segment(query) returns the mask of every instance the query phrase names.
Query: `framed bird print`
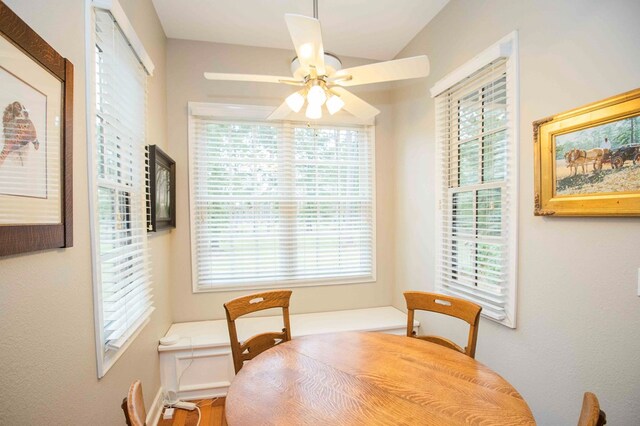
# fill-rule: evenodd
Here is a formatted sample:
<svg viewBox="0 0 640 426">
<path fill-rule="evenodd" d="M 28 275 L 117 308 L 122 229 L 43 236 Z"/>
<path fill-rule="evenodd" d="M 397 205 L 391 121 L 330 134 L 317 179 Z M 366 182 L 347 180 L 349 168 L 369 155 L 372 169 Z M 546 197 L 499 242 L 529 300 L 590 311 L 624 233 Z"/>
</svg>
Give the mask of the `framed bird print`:
<svg viewBox="0 0 640 426">
<path fill-rule="evenodd" d="M 2 120 L 0 138 L 0 256 L 32 251 L 72 246 L 72 129 L 73 65 L 59 54 L 0 0 L 0 106 Z"/>
</svg>

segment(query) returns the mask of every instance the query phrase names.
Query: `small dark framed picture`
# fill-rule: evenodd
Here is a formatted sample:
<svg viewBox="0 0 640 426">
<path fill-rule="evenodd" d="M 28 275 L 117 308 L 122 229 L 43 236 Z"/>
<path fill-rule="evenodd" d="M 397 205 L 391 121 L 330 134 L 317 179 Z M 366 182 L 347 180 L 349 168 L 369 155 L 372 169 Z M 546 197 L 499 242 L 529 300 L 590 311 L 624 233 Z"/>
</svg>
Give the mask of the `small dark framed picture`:
<svg viewBox="0 0 640 426">
<path fill-rule="evenodd" d="M 165 229 L 175 228 L 176 224 L 175 203 L 176 192 L 175 187 L 175 161 L 155 145 L 149 145 L 149 210 L 148 231 L 153 232 Z"/>
</svg>

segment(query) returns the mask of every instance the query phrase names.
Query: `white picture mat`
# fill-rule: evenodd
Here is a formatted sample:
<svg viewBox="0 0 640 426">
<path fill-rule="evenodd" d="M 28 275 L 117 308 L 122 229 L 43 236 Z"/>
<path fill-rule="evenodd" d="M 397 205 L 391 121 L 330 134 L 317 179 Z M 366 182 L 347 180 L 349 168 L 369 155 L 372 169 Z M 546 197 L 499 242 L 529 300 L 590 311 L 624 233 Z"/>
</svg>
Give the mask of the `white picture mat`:
<svg viewBox="0 0 640 426">
<path fill-rule="evenodd" d="M 161 165 L 156 164 L 156 219 L 165 220 L 170 220 L 171 218 L 170 194 L 171 182 L 171 173 L 169 169 Z"/>
<path fill-rule="evenodd" d="M 47 97 L 17 77 L 6 70 L 0 64 L 0 85 L 3 89 L 0 93 L 0 108 L 3 114 L 3 133 L 0 139 L 0 153 L 8 153 L 3 162 L 0 156 L 0 195 L 9 195 L 40 198 L 47 198 L 46 153 L 47 149 L 46 132 Z M 16 132 L 16 125 L 11 129 L 6 128 L 11 125 L 4 122 L 5 111 L 12 111 L 16 101 L 19 105 L 23 115 L 28 114 L 28 119 L 33 123 L 37 143 L 28 142 L 27 145 L 7 143 L 7 131 Z"/>
<path fill-rule="evenodd" d="M 61 196 L 63 187 L 61 169 L 62 150 L 61 144 L 62 86 L 59 80 L 3 37 L 0 37 L 0 66 L 9 74 L 6 81 L 16 81 L 15 76 L 24 82 L 22 87 L 7 90 L 3 83 L 0 93 L 0 112 L 4 111 L 8 104 L 16 100 L 27 104 L 33 102 L 37 97 L 37 92 L 46 97 L 46 113 L 39 109 L 37 103 L 28 106 L 30 114 L 34 114 L 34 124 L 38 133 L 39 149 L 35 150 L 33 144 L 29 144 L 22 164 L 17 154 L 11 154 L 0 168 L 0 188 L 5 190 L 0 192 L 14 192 L 22 195 L 0 194 L 0 225 L 51 224 L 61 223 L 62 219 Z M 5 165 L 24 167 L 31 171 L 38 166 L 38 158 L 41 166 L 45 165 L 46 175 L 44 179 L 36 176 L 34 188 L 27 189 L 24 183 L 19 185 L 13 191 L 6 191 L 8 177 L 10 168 L 2 170 Z M 24 83 L 36 90 L 24 100 L 14 99 L 16 95 L 28 93 Z M 4 146 L 4 132 L 0 130 L 0 151 Z M 35 177 L 30 176 L 32 183 Z M 42 122 L 45 118 L 47 123 Z"/>
</svg>

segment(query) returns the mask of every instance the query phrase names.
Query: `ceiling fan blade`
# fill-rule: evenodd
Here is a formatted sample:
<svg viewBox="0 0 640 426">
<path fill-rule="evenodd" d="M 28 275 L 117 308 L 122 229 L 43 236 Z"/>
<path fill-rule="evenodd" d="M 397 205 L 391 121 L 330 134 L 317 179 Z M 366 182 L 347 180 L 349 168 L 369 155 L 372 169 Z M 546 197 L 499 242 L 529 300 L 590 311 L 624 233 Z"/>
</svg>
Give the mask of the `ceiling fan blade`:
<svg viewBox="0 0 640 426">
<path fill-rule="evenodd" d="M 294 14 L 285 14 L 286 23 L 299 60 L 301 65 L 310 71 L 314 66 L 318 76 L 326 74 L 324 59 L 324 54 L 320 22 L 317 19 L 306 16 Z"/>
<path fill-rule="evenodd" d="M 345 87 L 407 79 L 425 77 L 429 74 L 429 61 L 427 55 L 418 56 L 360 66 L 337 71 L 330 79 L 334 83 Z M 350 80 L 347 76 L 351 76 Z"/>
<path fill-rule="evenodd" d="M 280 120 L 284 119 L 292 113 L 292 111 L 289 107 L 286 102 L 283 102 L 280 106 L 273 111 L 267 118 L 267 120 Z"/>
<path fill-rule="evenodd" d="M 343 109 L 349 112 L 359 118 L 367 120 L 372 118 L 381 112 L 378 109 L 341 87 L 334 87 L 330 90 L 338 95 L 345 102 Z"/>
<path fill-rule="evenodd" d="M 292 80 L 291 77 L 281 76 L 263 75 L 245 74 L 223 73 L 217 73 L 205 72 L 204 77 L 209 80 L 239 81 L 254 82 L 277 83 L 287 82 Z"/>
</svg>

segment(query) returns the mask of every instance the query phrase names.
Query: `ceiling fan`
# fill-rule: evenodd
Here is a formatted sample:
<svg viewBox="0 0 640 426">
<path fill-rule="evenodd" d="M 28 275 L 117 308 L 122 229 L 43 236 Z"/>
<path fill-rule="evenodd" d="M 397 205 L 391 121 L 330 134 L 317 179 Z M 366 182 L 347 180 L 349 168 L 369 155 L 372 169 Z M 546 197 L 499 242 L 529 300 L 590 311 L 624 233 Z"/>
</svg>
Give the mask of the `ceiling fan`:
<svg viewBox="0 0 640 426">
<path fill-rule="evenodd" d="M 429 75 L 429 60 L 425 55 L 371 64 L 343 69 L 339 57 L 324 51 L 318 13 L 317 0 L 313 0 L 314 17 L 292 14 L 285 14 L 285 20 L 295 48 L 297 56 L 292 60 L 291 67 L 293 77 L 266 75 L 219 73 L 205 72 L 204 77 L 211 80 L 242 81 L 289 84 L 301 88 L 287 97 L 284 103 L 274 110 L 268 120 L 282 120 L 293 111 L 298 113 L 307 101 L 305 114 L 308 119 L 315 120 L 322 118 L 322 108 L 324 104 L 331 115 L 343 109 L 363 120 L 368 120 L 380 113 L 378 109 L 346 90 L 345 87 L 423 77 Z"/>
</svg>

